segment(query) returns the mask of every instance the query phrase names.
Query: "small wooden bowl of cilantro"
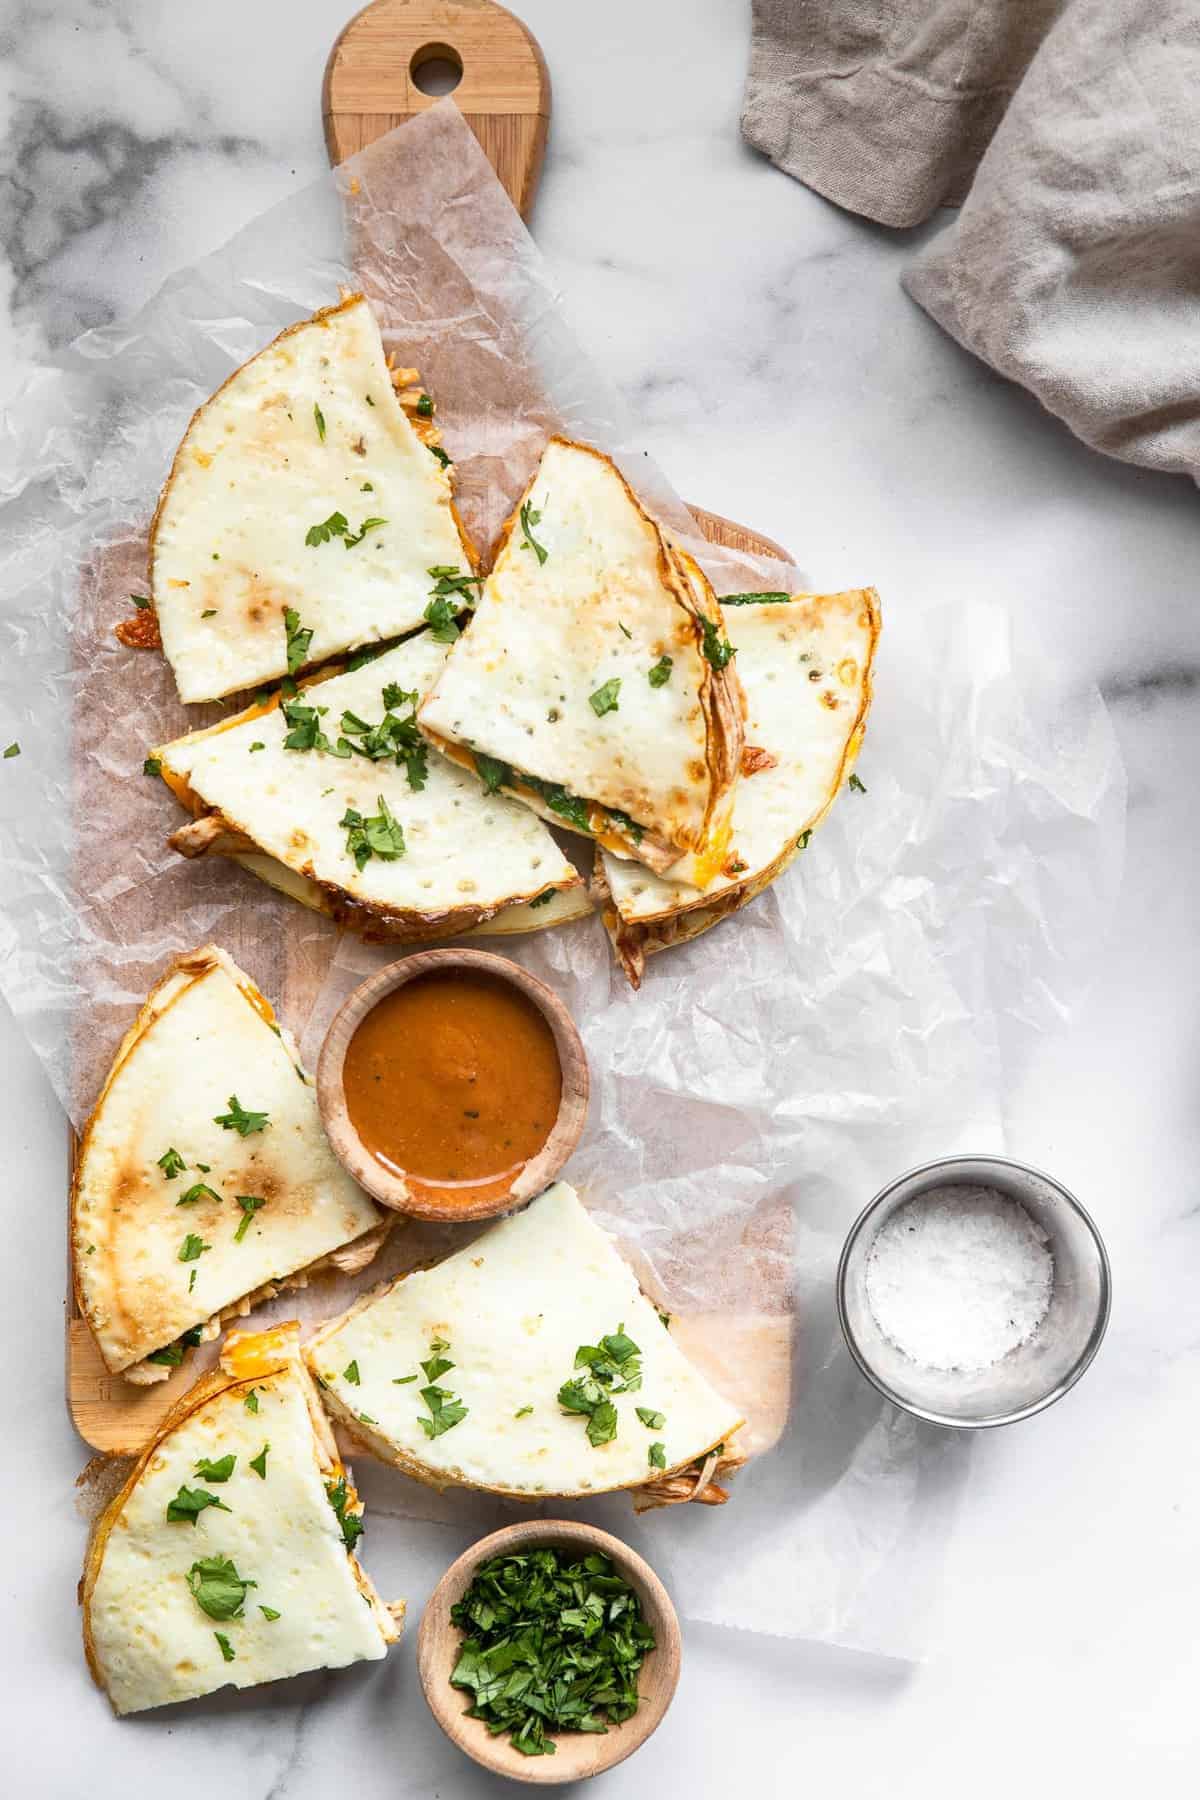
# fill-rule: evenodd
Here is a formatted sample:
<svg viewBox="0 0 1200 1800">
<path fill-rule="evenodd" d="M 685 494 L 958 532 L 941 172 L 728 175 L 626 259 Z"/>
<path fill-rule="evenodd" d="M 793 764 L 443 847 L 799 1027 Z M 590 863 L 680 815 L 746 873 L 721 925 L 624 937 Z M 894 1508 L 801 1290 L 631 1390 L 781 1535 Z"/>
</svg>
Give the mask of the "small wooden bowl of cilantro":
<svg viewBox="0 0 1200 1800">
<path fill-rule="evenodd" d="M 503 1528 L 477 1543 L 448 1568 L 424 1609 L 416 1657 L 423 1690 L 435 1718 L 448 1737 L 481 1766 L 511 1779 L 542 1785 L 561 1784 L 593 1776 L 626 1759 L 657 1729 L 673 1697 L 680 1671 L 681 1641 L 677 1615 L 664 1587 L 646 1563 L 618 1538 L 583 1523 L 539 1520 Z"/>
</svg>

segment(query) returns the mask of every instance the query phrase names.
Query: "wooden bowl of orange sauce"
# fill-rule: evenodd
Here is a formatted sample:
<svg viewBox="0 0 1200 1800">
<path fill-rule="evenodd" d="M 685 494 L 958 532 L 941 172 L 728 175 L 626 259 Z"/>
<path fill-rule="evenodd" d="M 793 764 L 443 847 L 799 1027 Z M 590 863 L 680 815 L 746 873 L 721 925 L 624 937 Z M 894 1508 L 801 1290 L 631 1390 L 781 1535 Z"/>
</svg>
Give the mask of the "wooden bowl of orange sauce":
<svg viewBox="0 0 1200 1800">
<path fill-rule="evenodd" d="M 586 1113 L 589 1081 L 583 1042 L 564 1004 L 545 984 L 506 958 L 475 950 L 441 949 L 411 955 L 366 980 L 348 996 L 329 1027 L 317 1068 L 317 1095 L 326 1131 L 342 1166 L 381 1204 L 413 1216 L 447 1222 L 476 1220 L 501 1214 L 536 1196 L 553 1180 L 579 1142 Z"/>
</svg>

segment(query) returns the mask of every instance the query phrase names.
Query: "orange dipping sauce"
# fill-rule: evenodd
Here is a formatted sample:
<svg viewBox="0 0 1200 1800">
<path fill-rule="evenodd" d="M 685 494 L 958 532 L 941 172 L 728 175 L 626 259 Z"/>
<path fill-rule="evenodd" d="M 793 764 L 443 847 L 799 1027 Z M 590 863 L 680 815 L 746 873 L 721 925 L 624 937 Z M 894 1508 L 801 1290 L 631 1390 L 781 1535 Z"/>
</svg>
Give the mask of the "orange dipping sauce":
<svg viewBox="0 0 1200 1800">
<path fill-rule="evenodd" d="M 365 1016 L 349 1042 L 343 1066 L 343 1087 L 350 1120 L 367 1150 L 384 1166 L 426 1185 L 476 1187 L 480 1183 L 515 1174 L 542 1149 L 555 1123 L 561 1099 L 561 1070 L 553 1032 L 539 1008 L 522 992 L 499 977 L 462 969 L 421 975 L 390 992 Z"/>
</svg>

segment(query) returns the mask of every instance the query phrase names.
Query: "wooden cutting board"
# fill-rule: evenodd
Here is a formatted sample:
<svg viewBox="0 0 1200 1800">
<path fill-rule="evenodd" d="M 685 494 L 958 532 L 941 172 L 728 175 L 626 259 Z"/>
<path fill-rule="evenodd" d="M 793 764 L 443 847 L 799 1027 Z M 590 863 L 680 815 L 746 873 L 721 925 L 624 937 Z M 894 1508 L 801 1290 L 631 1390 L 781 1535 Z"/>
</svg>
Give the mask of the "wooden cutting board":
<svg viewBox="0 0 1200 1800">
<path fill-rule="evenodd" d="M 516 207 L 527 220 L 537 191 L 549 127 L 551 102 L 550 77 L 539 45 L 527 27 L 494 0 L 375 0 L 351 20 L 335 43 L 327 63 L 323 85 L 324 129 L 331 161 L 336 165 L 439 101 L 443 93 L 427 94 L 417 85 L 422 70 L 440 64 L 462 71 L 452 96 Z M 707 540 L 790 563 L 790 554 L 773 541 L 721 516 L 691 505 L 691 510 Z"/>
<path fill-rule="evenodd" d="M 335 165 L 437 101 L 417 87 L 414 75 L 435 60 L 462 70 L 454 97 L 515 206 L 527 216 L 535 195 L 549 128 L 551 84 L 540 48 L 526 27 L 492 0 L 376 0 L 350 22 L 333 47 L 326 67 L 322 97 L 325 133 L 331 159 Z M 166 1383 L 137 1389 L 107 1371 L 77 1306 L 68 1272 L 66 1363 L 68 1406 L 77 1431 L 94 1450 L 129 1456 L 144 1448 L 164 1415 L 197 1376 L 197 1360 L 192 1356 Z M 694 505 L 690 510 L 708 541 L 790 562 L 789 554 L 770 539 Z M 272 996 L 297 1020 L 313 997 L 309 970 L 293 965 L 283 944 L 283 967 Z M 373 1283 L 385 1270 L 373 1265 L 363 1280 Z M 780 1384 L 786 1412 L 786 1372 Z M 753 1359 L 761 1361 L 762 1343 L 758 1340 Z M 772 1397 L 777 1412 L 781 1394 Z"/>
</svg>

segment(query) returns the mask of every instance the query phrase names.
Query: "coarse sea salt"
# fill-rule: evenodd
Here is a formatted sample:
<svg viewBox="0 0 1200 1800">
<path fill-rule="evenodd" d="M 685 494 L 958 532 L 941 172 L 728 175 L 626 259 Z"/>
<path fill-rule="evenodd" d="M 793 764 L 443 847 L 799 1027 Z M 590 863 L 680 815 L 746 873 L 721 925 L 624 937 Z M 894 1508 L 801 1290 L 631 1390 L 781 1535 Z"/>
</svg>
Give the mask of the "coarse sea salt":
<svg viewBox="0 0 1200 1800">
<path fill-rule="evenodd" d="M 993 1189 L 949 1185 L 905 1202 L 880 1228 L 869 1250 L 865 1276 L 867 1301 L 880 1331 L 904 1354 L 919 1364 L 938 1370 L 974 1372 L 990 1367 L 1034 1335 L 1049 1308 L 1055 1268 L 1046 1235 L 1022 1206 Z"/>
</svg>

